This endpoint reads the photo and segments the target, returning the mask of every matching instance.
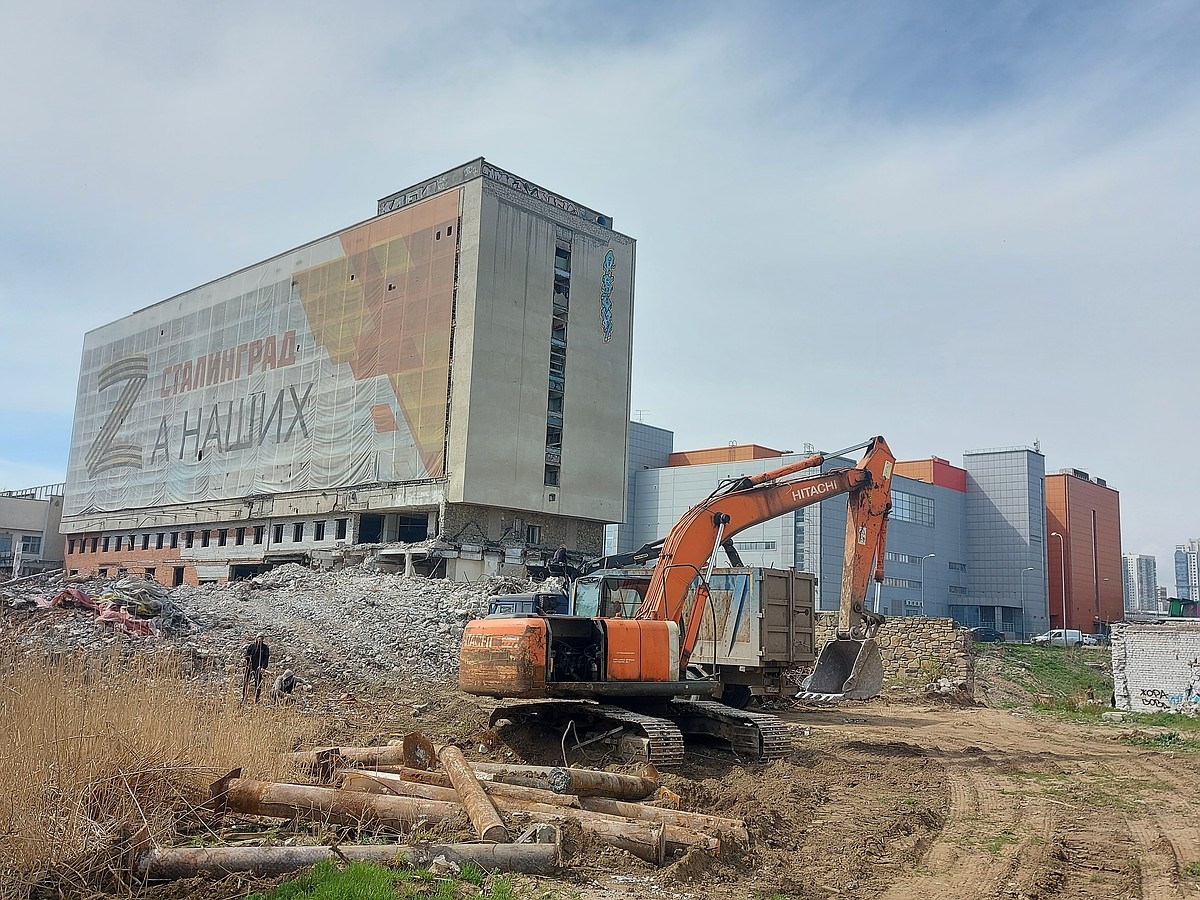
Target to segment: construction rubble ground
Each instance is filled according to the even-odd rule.
[[[494,702],[457,691],[457,653],[465,622],[485,614],[490,596],[533,588],[521,578],[487,577],[473,584],[384,572],[371,561],[320,572],[291,563],[245,581],[168,589],[140,579],[98,580],[52,573],[0,584],[0,647],[5,657],[170,657],[201,692],[226,698],[240,691],[243,647],[261,632],[271,648],[270,677],[291,668],[300,681],[288,709],[319,724],[320,741],[290,748],[293,778],[267,784],[235,770],[213,779],[203,841],[193,831],[135,847],[131,875],[111,892],[159,897],[246,896],[321,858],[393,860],[380,836],[420,826],[424,840],[406,851],[413,864],[457,871],[465,859],[513,873],[520,897],[564,897],[1043,898],[1200,898],[1200,757],[1186,731],[1090,715],[1086,698],[1057,697],[1051,705],[995,647],[976,660],[971,691],[952,690],[935,678],[894,680],[876,700],[817,707],[782,698],[767,705],[791,727],[795,748],[789,758],[748,763],[717,744],[689,744],[683,766],[665,771],[617,758],[602,743],[580,746],[519,724],[487,725]],[[65,896],[71,893],[25,879],[21,896]],[[265,688],[262,704],[245,703],[240,716],[273,716]],[[1099,679],[1111,665],[1100,647],[1086,651]]]

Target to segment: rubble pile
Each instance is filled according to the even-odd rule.
[[[489,600],[495,594],[528,591],[534,586],[526,580],[492,575],[471,583],[385,573],[369,563],[338,571],[315,571],[291,563],[246,581],[167,589],[139,579],[110,580],[69,578],[60,574],[11,584],[0,583],[0,633],[6,642],[54,651],[111,650],[115,644],[128,653],[181,649],[188,657],[208,659],[212,667],[235,671],[240,667],[242,648],[260,632],[272,648],[272,670],[292,668],[308,680],[344,683],[366,682],[393,675],[429,680],[446,680],[457,673],[459,643],[465,622],[486,613]],[[69,587],[100,602],[122,607],[149,623],[148,634],[129,633],[97,615],[97,610],[73,603],[51,606],[49,602]]]

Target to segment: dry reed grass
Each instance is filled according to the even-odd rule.
[[[285,779],[291,774],[277,754],[311,738],[316,724],[288,708],[240,703],[240,685],[184,677],[177,657],[165,655],[137,658],[37,658],[0,654],[0,889],[37,880],[39,872],[55,872],[54,881],[81,888],[112,881],[116,848],[130,833],[144,829],[152,842],[169,843],[181,820],[199,824],[193,812],[207,799],[207,785],[231,769],[241,767],[249,778]]]

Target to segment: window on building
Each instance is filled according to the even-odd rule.
[[[163,549],[165,541],[165,537],[164,533],[156,533],[155,540],[155,545],[156,549]]]
[[[235,541],[238,546],[245,544],[246,531],[246,527],[237,527],[235,535]]]
[[[92,537],[90,543],[90,548],[93,553],[97,552],[98,538],[96,537]]]
[[[272,529],[272,541],[277,544],[283,541],[284,526],[281,524],[275,524]]]
[[[105,536],[102,541],[102,546],[103,552],[108,552],[110,548],[110,536]]]
[[[918,590],[921,588],[922,582],[918,580],[890,577],[885,577],[883,584],[886,586],[904,588]]]
[[[146,579],[152,581],[156,580],[155,576],[156,572],[155,568],[151,567],[144,570],[144,574]]]
[[[42,541],[41,536],[27,535],[22,537],[22,555],[39,555],[41,551]]]
[[[548,486],[559,486],[560,482],[560,466],[556,465],[548,464],[545,467],[544,484]]]
[[[226,546],[228,541],[228,528],[223,528],[218,531],[218,546]]]
[[[777,546],[775,541],[734,541],[735,550],[743,551],[775,551]]]
[[[127,549],[132,552],[135,548],[135,544],[137,536],[134,534],[130,534],[128,537],[128,545]]]
[[[958,585],[950,585],[947,589],[949,594],[966,596],[968,592],[967,587]]]
[[[343,518],[335,520],[335,539],[344,539],[347,537],[348,527],[348,519]]]
[[[542,530],[540,525],[526,525],[526,543],[533,545],[540,545],[541,541]]]
[[[322,520],[314,523],[314,541],[323,541],[325,538],[326,522]]]
[[[75,539],[68,539],[68,554],[75,554]]]
[[[294,523],[292,530],[292,542],[300,542],[303,540],[304,528],[304,523]]]
[[[949,570],[953,571],[968,572],[967,565],[963,563],[953,562],[949,562],[948,565]]]
[[[150,535],[149,533],[144,533],[141,537],[141,550],[149,550]]]
[[[262,544],[265,538],[265,525],[259,525],[254,527],[254,544]]]
[[[207,529],[201,531],[201,546],[205,548],[209,547],[211,539],[211,530]]]
[[[172,585],[177,587],[184,584],[185,576],[185,567],[173,567],[172,578]]]
[[[179,540],[179,531],[173,531],[170,535],[170,548],[174,549],[178,548]]]
[[[925,497],[900,491],[893,490],[892,495],[893,507],[891,517],[896,520],[927,526],[934,526],[934,502],[932,498]]]
[[[185,535],[185,548],[190,549],[194,546],[195,532],[188,530]]]

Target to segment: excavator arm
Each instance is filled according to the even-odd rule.
[[[746,528],[835,496],[848,494],[848,518],[837,639],[854,642],[872,639],[883,618],[865,609],[865,596],[872,576],[881,581],[887,517],[891,507],[890,485],[895,459],[882,436],[830,455],[816,454],[791,465],[726,483],[707,499],[687,512],[663,541],[646,595],[635,617],[645,619],[669,619],[681,624],[680,664],[684,668],[697,640],[706,601],[704,586],[711,571],[715,549]],[[858,465],[817,474],[797,475],[820,466],[829,458],[861,449],[866,450]],[[693,581],[707,567],[687,622],[682,621],[686,599]]]

